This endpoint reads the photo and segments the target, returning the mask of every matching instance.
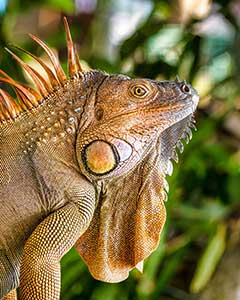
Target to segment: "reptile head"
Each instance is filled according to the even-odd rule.
[[[197,106],[198,100],[198,94],[191,86],[184,81],[157,81],[146,79],[133,79],[120,75],[112,75],[104,77],[96,91],[94,107],[94,113],[92,121],[86,129],[80,132],[77,145],[77,154],[80,166],[84,174],[88,177],[98,180],[124,175],[141,162],[148,153],[159,143],[162,148],[170,143],[171,147],[165,155],[169,158],[174,155],[176,158],[175,146],[182,148],[182,144],[179,140],[183,137],[187,138],[187,135],[191,134],[190,129],[192,116]],[[168,134],[163,133],[168,129]]]

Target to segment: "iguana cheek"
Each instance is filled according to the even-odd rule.
[[[103,175],[115,169],[119,162],[119,156],[115,146],[105,141],[101,140],[96,140],[87,145],[84,149],[82,153],[82,158],[84,163],[86,167],[89,172],[95,175]]]
[[[120,160],[120,162],[125,161],[132,155],[133,150],[131,145],[125,141],[121,139],[113,139],[112,142],[116,148],[118,152]]]

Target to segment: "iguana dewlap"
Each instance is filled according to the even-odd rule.
[[[14,87],[18,98],[17,102],[5,91],[0,88],[0,299],[17,299],[15,289],[20,286],[20,299],[53,300],[60,298],[60,259],[74,245],[88,266],[91,273],[97,279],[109,282],[118,282],[127,278],[130,271],[156,249],[165,219],[164,201],[166,196],[167,183],[164,177],[172,172],[171,158],[177,160],[176,145],[182,152],[183,146],[179,139],[187,140],[192,137],[190,127],[194,127],[193,117],[198,101],[198,94],[187,82],[173,81],[157,81],[146,79],[134,79],[121,75],[110,75],[97,71],[83,72],[65,19],[68,47],[69,78],[65,75],[57,58],[48,46],[36,37],[31,36],[45,51],[51,59],[53,69],[49,68],[41,59],[28,52],[42,67],[44,72],[48,75],[48,80],[13,54],[12,55],[30,75],[37,89],[31,88],[17,82],[2,71],[0,81]]]

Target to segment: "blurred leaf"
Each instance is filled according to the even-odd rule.
[[[178,214],[182,217],[186,219],[191,219],[197,221],[202,221],[215,222],[223,219],[226,215],[229,210],[226,206],[225,206],[219,201],[209,201],[208,199],[208,201],[204,203],[204,205],[199,208],[190,206],[189,204],[185,204],[183,203],[178,205],[176,209]]]
[[[95,289],[90,299],[91,300],[103,300],[101,299],[108,300],[116,300],[114,299],[124,300],[124,297],[120,290],[118,285],[116,284],[108,284],[110,285],[103,284]]]
[[[165,263],[159,274],[157,279],[157,283],[155,288],[151,296],[151,299],[158,299],[160,294],[163,289],[174,275],[181,264],[181,262],[183,258],[186,253],[186,249],[180,249],[182,250],[176,252],[172,255],[169,258]]]
[[[155,18],[150,16],[148,20],[134,33],[134,35],[129,38],[122,43],[120,50],[120,57],[121,61],[129,56],[135,51],[137,47],[141,45],[142,46],[148,38],[149,38],[154,34],[159,31],[163,24],[164,23],[157,18]]]
[[[150,36],[147,41],[145,49],[146,53],[146,57],[149,62],[151,62],[155,61],[160,58],[162,59],[169,64],[174,65],[175,65],[178,60],[179,53],[179,49],[177,49],[177,46],[182,39],[183,35],[183,31],[182,28],[177,25],[167,25],[169,26],[165,26],[155,34]]]
[[[213,273],[214,272],[218,262],[222,256],[223,253],[225,249],[226,231],[226,226],[225,224],[222,224],[218,225],[217,230],[215,234],[211,239],[208,244],[203,254],[198,263],[197,268],[190,285],[190,291],[194,293],[197,293],[203,289],[211,277]]]
[[[52,8],[57,8],[58,10],[62,10],[66,12],[64,13],[69,13],[74,12],[74,1],[70,0],[50,0],[46,1],[46,5],[47,3],[48,5],[54,7]]]
[[[152,292],[155,286],[155,281],[156,275],[158,272],[160,263],[161,263],[164,254],[165,248],[165,237],[164,239],[165,233],[164,235],[165,229],[161,234],[161,238],[159,246],[151,256],[151,258],[146,260],[145,265],[144,263],[143,273],[139,281],[137,288],[137,293],[139,297],[139,299],[146,299]]]

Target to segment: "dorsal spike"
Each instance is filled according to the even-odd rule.
[[[42,96],[35,90],[28,86],[27,85],[18,83],[6,73],[2,70],[0,68],[0,74],[4,76],[6,78],[0,78],[0,81],[7,83],[11,85],[17,89],[17,90],[21,90],[26,96],[34,105],[35,106],[37,106],[38,102],[38,101],[42,99]],[[8,79],[8,81],[5,80]]]
[[[22,97],[22,99],[27,108],[37,107],[39,103],[38,100],[42,98],[40,94],[39,94],[34,90],[29,87],[27,87],[14,81],[13,79],[9,78],[4,78],[0,77],[0,81],[6,83],[10,84],[12,86],[18,91],[20,95],[24,95],[26,97]]]
[[[78,57],[75,45],[73,43],[69,27],[68,22],[66,17],[63,17],[66,34],[67,39],[68,55],[68,70],[70,77],[75,75],[77,73],[82,72],[82,69],[80,64],[79,57]]]
[[[2,96],[0,94],[0,121],[2,122],[7,120],[12,118],[11,117],[8,110],[5,102]]]
[[[10,95],[5,91],[1,89],[0,90],[0,94],[2,97],[2,102],[5,108],[5,109],[8,113],[13,119],[17,117],[22,110],[22,109]]]
[[[15,89],[15,91],[17,95],[19,103],[21,107],[21,108],[26,109],[27,109],[27,107],[23,101],[20,95],[21,94],[19,94],[17,89]],[[6,78],[10,80],[13,80],[9,75],[2,70],[0,68],[0,74]]]
[[[14,89],[18,99],[15,101],[8,93],[1,89],[0,90],[0,123],[4,123],[9,120],[13,120],[24,111],[31,111],[32,108],[36,107],[51,93],[55,91],[68,80],[62,68],[57,55],[42,41],[37,37],[31,34],[30,36],[37,44],[41,46],[51,60],[52,67],[47,65],[43,60],[31,53],[19,47],[14,47],[27,54],[39,63],[48,76],[49,80],[45,79],[37,69],[26,63],[19,57],[9,49],[5,48],[11,55],[23,68],[30,76],[38,90],[36,90],[24,84],[17,82],[2,70],[0,70],[0,82],[7,83]],[[73,42],[67,20],[68,19],[64,18],[64,24],[67,38],[68,54],[68,66],[69,76],[71,77],[77,74],[81,77],[82,69],[76,47]]]
[[[0,68],[0,74],[6,78],[11,79],[9,80],[13,80],[9,75],[2,70]]]
[[[15,91],[17,95],[18,99],[21,104],[21,106],[25,109],[23,110],[28,110],[28,111],[32,109],[35,106],[31,104],[33,103],[31,102],[30,102],[28,97],[20,90],[16,89]]]
[[[32,39],[43,48],[48,55],[52,63],[56,73],[56,75],[60,83],[65,83],[63,82],[67,81],[67,78],[62,68],[58,59],[52,50],[42,41],[37,37],[31,34],[29,34]]]
[[[42,76],[42,75],[38,74],[40,73],[36,71],[36,70],[29,66],[31,70],[37,78],[38,79],[41,86],[41,88],[37,86],[36,82],[35,84],[38,88],[42,95],[46,96],[44,97],[48,96],[52,89],[52,87]],[[42,93],[41,91],[42,89]]]
[[[38,57],[26,50],[20,47],[16,46],[13,46],[17,49],[25,53],[30,56],[34,59],[40,64],[47,74],[50,82],[53,87],[58,86],[59,84],[59,82],[55,75],[52,71],[43,60],[42,60]]]
[[[180,83],[180,80],[178,75],[176,75],[175,81],[176,83]]]
[[[33,95],[36,101],[36,105],[34,106],[37,106],[37,104],[42,102],[43,99],[40,93],[39,93],[34,89],[27,85],[21,83],[20,85],[23,87],[29,92]]]
[[[33,81],[38,89],[42,96],[45,97],[48,95],[51,90],[51,88],[49,85],[38,72],[29,66],[24,62],[15,54],[12,51],[5,47],[6,51],[10,53],[13,58],[23,67],[30,76]]]
[[[74,45],[74,50],[76,62],[77,68],[80,72],[84,72],[83,71],[80,61],[77,50],[76,45]]]

